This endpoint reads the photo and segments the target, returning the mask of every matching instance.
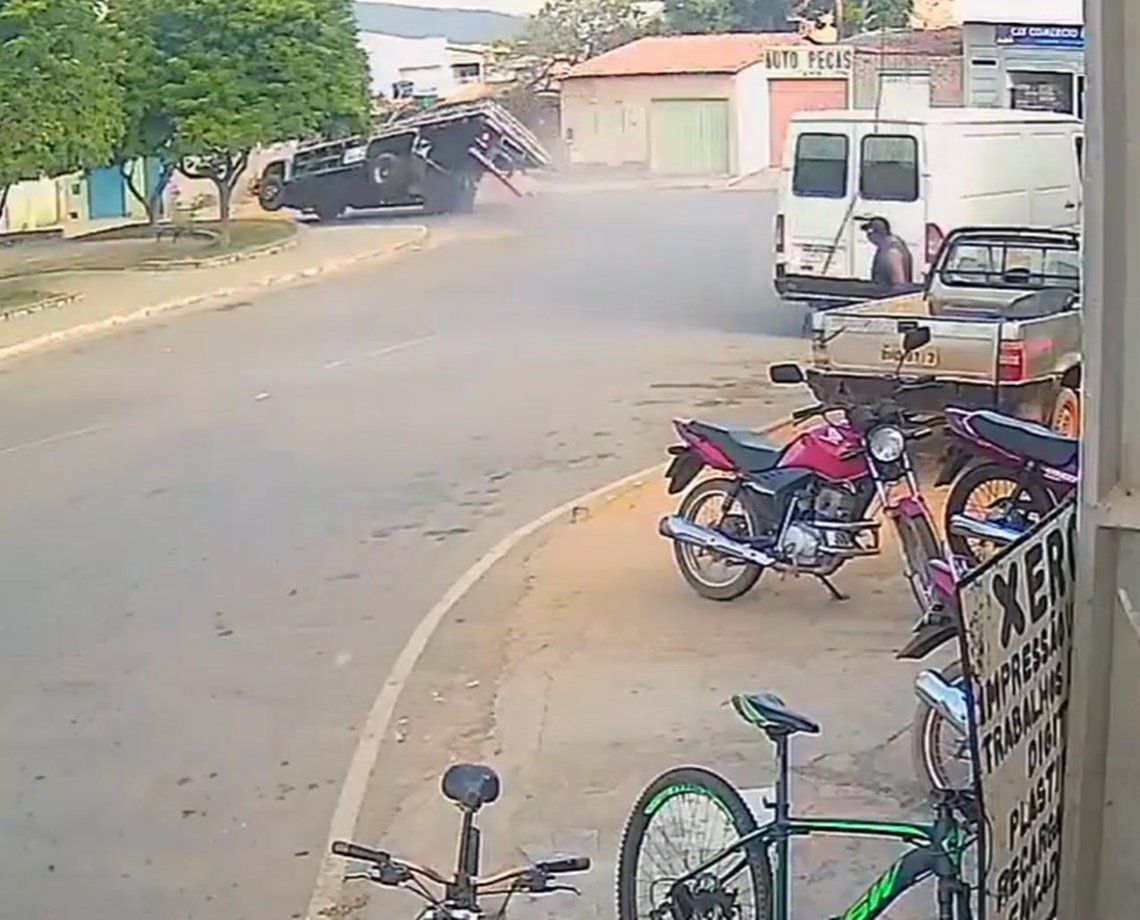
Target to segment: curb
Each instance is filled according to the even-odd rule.
[[[253,294],[263,290],[287,286],[324,275],[336,273],[369,261],[379,262],[424,245],[431,235],[428,226],[420,225],[417,229],[417,236],[382,252],[368,252],[347,258],[328,262],[312,268],[273,277],[260,282],[220,289],[141,308],[134,311],[63,329],[8,346],[0,348],[0,362],[54,345],[99,334],[119,326],[138,322],[157,315],[215,300],[225,300]]]
[[[323,920],[338,915],[338,905],[343,887],[345,870],[344,859],[331,857],[331,841],[352,838],[371,778],[403,689],[434,635],[449,612],[454,609],[494,566],[501,562],[526,540],[550,525],[564,519],[573,520],[575,512],[580,508],[612,499],[627,490],[643,486],[653,475],[662,476],[668,465],[668,460],[637,471],[563,503],[509,533],[467,568],[414,628],[368,712],[336,803],[307,911],[304,920]],[[789,415],[762,427],[756,433],[770,434],[792,425]]]
[[[299,226],[294,234],[283,240],[225,255],[196,259],[173,260],[160,262],[146,263],[128,267],[126,271],[163,272],[207,268],[237,263],[277,254],[294,248],[299,244],[301,234],[311,232],[306,229],[302,230]]]
[[[4,322],[21,317],[33,314],[49,309],[65,306],[81,299],[82,295],[78,294],[58,294],[0,313],[0,322]]]

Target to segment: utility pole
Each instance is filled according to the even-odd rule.
[[[1084,216],[1083,381],[1084,419],[1079,518],[1079,571],[1073,635],[1072,679],[1068,718],[1060,916],[1072,920],[1122,920],[1138,916],[1140,880],[1135,861],[1140,847],[1140,509],[1140,258],[1140,65],[1129,40],[1140,32],[1140,4],[1133,0],[1086,0],[1087,93]]]

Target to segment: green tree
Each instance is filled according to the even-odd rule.
[[[910,26],[915,0],[844,0],[841,26],[843,35],[848,36],[881,29],[904,28]]]
[[[665,18],[670,31],[682,34],[740,32],[776,32],[789,30],[790,0],[665,0]]]
[[[547,0],[530,21],[522,42],[522,50],[545,66],[561,63],[572,65],[620,46],[653,31],[653,22],[630,0]]]
[[[114,45],[101,17],[102,5],[96,0],[0,0],[0,217],[4,212],[10,187],[17,182],[66,173],[107,161],[123,127],[120,97],[112,72]]]
[[[173,150],[175,121],[169,110],[165,82],[165,57],[152,40],[153,36],[150,26],[153,4],[142,2],[113,2],[108,9],[108,25],[113,31],[118,50],[116,76],[120,88],[124,114],[124,131],[112,154],[112,162],[116,163],[132,196],[144,207],[150,224],[155,224],[160,213],[162,197],[178,162]],[[155,182],[140,185],[136,178],[135,163],[143,157],[159,164]]]
[[[140,89],[131,109],[142,147],[158,142],[161,153],[188,177],[210,179],[217,191],[223,245],[228,241],[233,191],[256,146],[318,135],[337,135],[364,128],[370,112],[370,77],[366,56],[358,44],[351,0],[110,0],[116,17],[135,46],[149,85]]]

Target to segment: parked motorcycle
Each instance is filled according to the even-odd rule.
[[[988,410],[947,409],[947,429],[954,439],[936,484],[940,486],[954,482],[945,509],[945,530],[951,551],[976,565],[1030,529],[1077,486],[1079,441],[1058,434],[1047,427]]]
[[[795,424],[822,416],[824,423],[808,429],[784,448],[756,435],[696,421],[674,422],[683,443],[670,448],[673,459],[666,473],[671,495],[684,491],[707,466],[725,475],[703,480],[685,496],[677,513],[660,521],[659,533],[673,541],[676,562],[684,578],[700,596],[719,601],[734,600],[749,591],[767,569],[814,576],[839,600],[846,599],[830,579],[849,560],[879,554],[881,523],[873,518],[872,505],[879,503],[895,527],[904,551],[906,574],[924,616],[934,605],[937,562],[946,560],[944,549],[936,535],[931,513],[922,496],[906,445],[933,433],[904,410],[897,399],[908,390],[932,385],[930,379],[904,380],[899,374],[906,357],[930,342],[930,330],[921,326],[905,333],[894,393],[869,405],[815,405],[792,414]],[[769,379],[778,384],[804,383],[804,372],[796,363],[772,365]],[[706,523],[700,515],[712,511]]]

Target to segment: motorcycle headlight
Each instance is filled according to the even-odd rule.
[[[903,455],[905,448],[905,438],[901,431],[892,427],[880,427],[871,432],[868,438],[868,449],[874,460],[880,463],[892,463],[898,460]]]

